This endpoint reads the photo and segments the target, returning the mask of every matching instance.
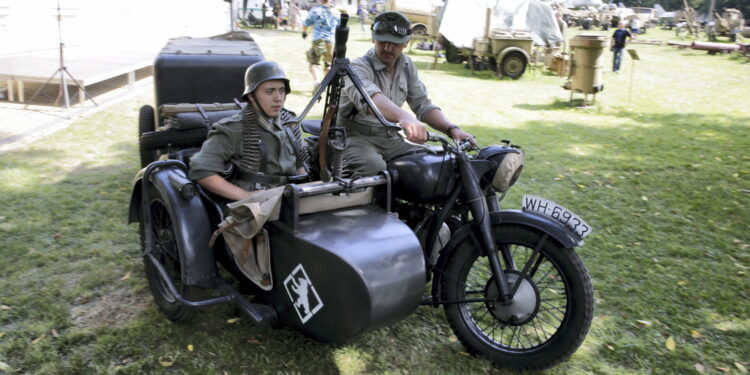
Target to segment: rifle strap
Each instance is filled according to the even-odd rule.
[[[332,104],[328,106],[321,128],[319,143],[319,163],[321,170],[327,169],[326,154],[326,149],[328,141],[330,127],[336,107]]]

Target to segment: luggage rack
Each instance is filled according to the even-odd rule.
[[[319,182],[304,184],[288,184],[285,189],[278,221],[292,231],[297,229],[301,215],[350,207],[360,205],[374,204],[381,207],[390,213],[392,175],[387,171],[383,171],[378,175],[352,179],[338,179],[333,182]]]

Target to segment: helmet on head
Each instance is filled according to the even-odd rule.
[[[242,101],[247,100],[246,96],[251,93],[262,83],[271,80],[281,80],[284,82],[287,93],[291,92],[289,81],[280,65],[278,63],[269,61],[262,61],[252,65],[245,71],[245,83],[246,87],[242,96]]]
[[[409,40],[412,33],[411,24],[408,18],[399,12],[383,12],[374,19],[372,27],[371,27],[373,39],[383,42],[387,42],[397,44],[401,44],[405,43]]]

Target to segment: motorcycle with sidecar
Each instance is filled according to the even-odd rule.
[[[140,170],[135,179],[128,220],[139,223],[146,277],[158,308],[172,321],[188,320],[197,308],[232,302],[257,326],[289,326],[317,340],[339,343],[367,331],[399,322],[421,306],[443,307],[447,319],[458,339],[471,353],[483,356],[499,367],[524,370],[549,368],[571,356],[584,340],[593,316],[593,289],[586,269],[574,250],[593,229],[565,207],[536,196],[523,196],[522,210],[500,209],[500,200],[520,176],[524,160],[522,150],[509,141],[477,150],[469,143],[457,143],[432,133],[429,139],[441,145],[393,158],[380,174],[352,179],[341,177],[341,161],[336,152],[345,146],[345,130],[331,125],[333,116],[324,116],[323,123],[302,120],[325,90],[328,111],[335,109],[344,75],[363,93],[362,86],[346,60],[346,14],[337,30],[335,63],[301,116],[294,120],[314,141],[324,139],[334,152],[330,171],[322,162],[312,174],[325,180],[305,183],[290,182],[283,188],[278,219],[267,222],[259,239],[271,245],[268,282],[263,289],[239,269],[237,258],[220,236],[212,241],[212,234],[226,218],[222,201],[188,178],[189,158],[198,149],[173,146],[163,158]],[[397,132],[400,128],[384,119],[367,95],[363,96],[383,125]],[[426,283],[431,283],[428,295],[424,296]]]

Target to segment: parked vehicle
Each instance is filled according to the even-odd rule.
[[[440,5],[443,1],[425,0],[387,0],[385,7],[385,11],[395,11],[404,14],[411,22],[412,33],[415,37],[430,38],[437,38],[438,34],[439,22],[438,15],[440,12]]]
[[[154,161],[136,175],[128,220],[140,223],[141,244],[147,278],[157,306],[172,321],[188,320],[196,308],[223,303],[234,303],[257,325],[288,326],[321,341],[340,341],[408,317],[419,305],[443,307],[447,319],[459,340],[470,352],[486,357],[499,367],[524,370],[549,368],[571,356],[584,340],[593,318],[593,290],[587,271],[575,250],[593,230],[582,219],[558,204],[540,197],[524,196],[520,210],[500,209],[500,200],[520,176],[524,161],[523,151],[509,141],[477,150],[468,143],[457,144],[433,133],[429,138],[441,146],[397,157],[380,174],[351,180],[334,173],[333,178],[303,185],[292,183],[285,186],[278,220],[266,223],[262,237],[270,246],[269,288],[261,288],[238,269],[237,261],[220,236],[211,241],[216,226],[225,219],[220,200],[187,178],[190,156],[197,149],[172,146],[167,160]],[[320,135],[320,123],[301,121],[325,91],[328,110],[335,110],[343,78],[348,75],[361,93],[364,89],[346,59],[347,14],[337,30],[336,57],[332,68],[298,119],[310,135]],[[401,128],[385,120],[371,101],[366,100],[385,127],[397,132]],[[340,140],[340,129],[331,126],[328,140]],[[424,297],[425,283],[431,283],[429,295]],[[231,282],[219,275],[232,275]],[[313,181],[321,176],[313,170]]]
[[[710,41],[717,41],[718,36],[728,37],[730,41],[734,42],[737,41],[737,35],[743,32],[745,21],[741,12],[737,9],[729,8],[724,11],[721,15],[717,12],[714,11],[714,19],[707,27],[707,34]]]
[[[477,70],[481,70],[485,68],[489,68],[495,70],[500,77],[508,77],[512,79],[518,79],[524,74],[526,67],[531,61],[533,41],[530,33],[526,31],[514,30],[495,29],[490,32],[487,37],[474,39],[472,49],[464,48],[461,52],[470,62],[470,68]]]

